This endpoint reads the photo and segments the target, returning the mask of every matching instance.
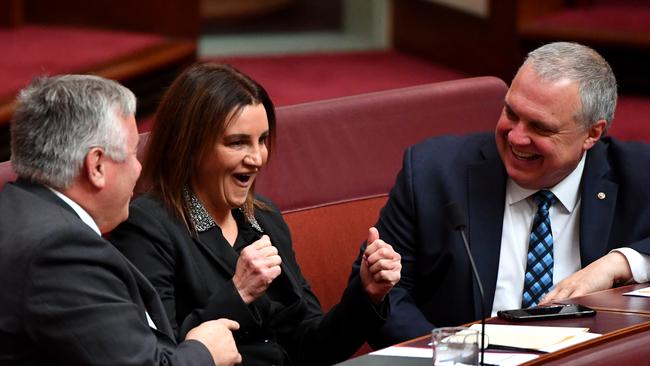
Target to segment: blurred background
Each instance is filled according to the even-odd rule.
[[[495,75],[509,83],[526,52],[544,43],[558,40],[577,41],[594,47],[610,62],[619,81],[621,96],[611,134],[624,139],[650,141],[650,128],[645,126],[650,110],[650,72],[647,67],[650,48],[650,1],[642,0],[252,0],[94,0],[0,0],[0,161],[8,159],[8,128],[17,92],[33,78],[41,74],[93,73],[118,80],[134,90],[139,99],[138,119],[141,132],[148,130],[154,121],[152,115],[161,94],[180,70],[198,59],[229,63],[251,76],[266,87],[277,106],[481,75]]]

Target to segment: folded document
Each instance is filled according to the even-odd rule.
[[[601,334],[589,333],[588,328],[572,327],[529,326],[521,325],[508,325],[486,324],[486,334],[488,338],[488,344],[493,345],[535,350],[546,352],[551,352],[568,347],[587,340],[595,338]],[[470,327],[480,332],[481,328],[481,324],[475,324]]]

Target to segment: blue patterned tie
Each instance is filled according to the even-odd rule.
[[[529,239],[529,246],[522,301],[522,308],[534,307],[550,289],[553,284],[553,240],[549,215],[549,209],[557,200],[553,193],[547,190],[542,190],[534,194],[533,199],[538,206],[538,210],[534,218],[532,229]]]

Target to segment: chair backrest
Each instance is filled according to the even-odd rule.
[[[359,95],[278,108],[277,113],[278,124],[277,139],[270,162],[259,174],[256,186],[258,192],[272,199],[284,213],[284,217],[291,229],[296,255],[302,270],[326,310],[337,303],[346,285],[352,262],[356,258],[360,244],[367,238],[367,231],[376,221],[400,167],[405,148],[430,136],[493,130],[502,107],[507,87],[499,78],[479,77]]]
[[[256,185],[257,191],[269,197],[284,211],[292,211],[325,204],[386,194],[394,182],[406,147],[430,136],[492,130],[496,124],[507,88],[505,82],[493,77],[478,77],[345,97],[278,108],[277,113],[278,126],[277,139],[269,164],[260,172]]]
[[[16,175],[11,165],[10,161],[6,161],[1,163],[0,164],[0,190],[2,190],[3,186],[8,182],[12,181],[16,179]]]

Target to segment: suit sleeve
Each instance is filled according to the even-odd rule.
[[[409,148],[404,155],[403,166],[397,177],[396,183],[389,194],[389,198],[385,207],[381,209],[380,217],[376,226],[382,239],[391,245],[401,256],[402,269],[400,282],[390,291],[390,315],[381,330],[373,335],[369,340],[369,344],[374,348],[383,348],[400,342],[427,334],[433,327],[420,310],[413,297],[413,293],[418,281],[417,274],[417,243],[422,239],[417,237],[418,227],[415,211],[416,202],[414,198],[412,160],[412,148]],[[367,243],[363,243],[358,257],[354,264],[350,278],[350,283],[360,280],[359,269],[361,259]]]
[[[352,281],[345,290],[339,303],[332,308],[328,313],[323,314],[318,300],[301,272],[292,249],[289,230],[284,220],[279,217],[275,221],[281,229],[284,237],[288,239],[278,244],[283,261],[291,271],[300,289],[300,295],[305,306],[302,313],[295,314],[293,309],[288,309],[294,318],[286,321],[279,321],[274,324],[274,328],[281,344],[286,348],[295,364],[328,365],[343,361],[353,355],[363,344],[371,334],[377,332],[384,322],[389,309],[388,300],[378,306],[374,305],[365,293],[359,280]],[[282,318],[282,313],[277,315]]]
[[[31,255],[25,287],[25,318],[26,330],[32,339],[39,344],[46,354],[51,354],[63,364],[104,365],[130,365],[141,364],[164,365],[213,365],[212,358],[204,345],[195,341],[184,342],[177,347],[171,340],[159,340],[147,323],[143,309],[136,304],[133,296],[138,290],[126,261],[109,243],[85,231],[69,231],[65,233],[60,230],[53,236],[48,236]]]
[[[216,288],[203,308],[194,309],[181,320],[177,315],[177,302],[175,288],[179,286],[192,286],[188,283],[180,283],[176,275],[178,268],[184,264],[179,263],[178,247],[184,245],[193,245],[188,234],[176,235],[170,227],[178,228],[178,223],[171,220],[164,209],[141,206],[137,202],[130,205],[129,219],[116,228],[111,234],[110,240],[150,281],[160,296],[177,339],[181,340],[193,328],[206,321],[222,318],[232,319],[240,323],[240,329],[244,330],[249,327],[258,327],[260,320],[254,308],[250,307],[242,300],[231,279],[220,284],[215,284]]]
[[[597,199],[594,195],[582,196],[583,217],[582,230],[592,232],[606,228],[611,219],[611,228],[609,232],[609,241],[605,250],[596,252],[606,244],[597,242],[604,239],[604,235],[590,235],[594,242],[585,242],[582,250],[594,260],[612,249],[624,247],[630,248],[646,257],[645,261],[641,256],[637,257],[635,279],[645,280],[650,272],[648,265],[647,257],[650,253],[650,227],[647,223],[650,219],[650,194],[647,189],[647,185],[650,180],[650,171],[646,168],[650,162],[650,149],[647,144],[638,142],[623,142],[610,138],[606,138],[607,156],[605,161],[604,153],[601,164],[610,164],[608,174],[604,179],[591,171],[598,171],[599,166],[593,167],[589,166],[590,161],[598,161],[599,154],[594,153],[588,157],[588,163],[585,169],[585,175],[591,173],[590,182],[598,192],[606,190],[600,187],[608,187],[612,193],[608,194],[605,199]],[[608,210],[601,208],[602,204],[613,198],[614,205]],[[581,235],[581,241],[588,235]],[[592,220],[584,220],[585,216]],[[608,217],[605,221],[600,217]],[[583,263],[583,266],[591,262]]]

